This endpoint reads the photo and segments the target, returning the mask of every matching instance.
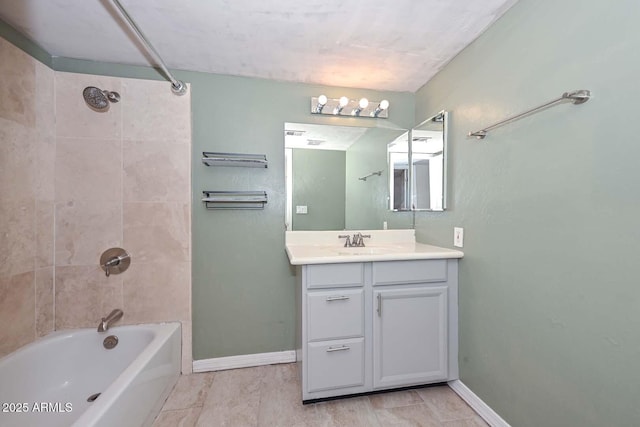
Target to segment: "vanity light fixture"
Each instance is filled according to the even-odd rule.
[[[324,95],[311,98],[311,113],[315,114],[332,115],[346,117],[388,118],[389,100],[375,101],[370,101],[366,98],[362,98],[358,100],[352,100],[345,96],[338,99],[329,98]]]
[[[333,113],[335,115],[339,115],[345,106],[349,103],[349,99],[346,97],[344,96],[340,98],[338,102],[338,106],[335,107],[337,108],[334,108]]]
[[[361,98],[358,104],[358,108],[357,108],[352,111],[352,115],[355,116],[360,116],[360,114],[364,109],[368,107],[369,103],[368,99],[364,98]]]
[[[318,97],[318,101],[316,107],[316,113],[322,113],[322,111],[328,100],[326,96],[325,95],[321,95]]]
[[[389,101],[385,99],[385,100],[380,101],[380,102],[376,108],[371,114],[372,117],[378,117],[381,112],[385,110],[389,107]]]

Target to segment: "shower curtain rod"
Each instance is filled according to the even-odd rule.
[[[162,70],[171,83],[171,88],[172,92],[178,95],[183,95],[187,92],[187,87],[185,83],[175,78],[166,65],[158,53],[148,40],[144,34],[119,1],[120,0],[112,0],[113,3],[138,38],[146,48],[147,52],[151,55],[158,65]]]
[[[493,124],[477,131],[468,133],[469,137],[474,136],[478,139],[484,139],[489,131],[503,125],[539,111],[564,101],[570,101],[575,105],[581,104],[586,102],[590,99],[591,93],[589,90],[577,90],[575,91],[563,93],[560,97],[539,106],[530,109],[526,111]]]

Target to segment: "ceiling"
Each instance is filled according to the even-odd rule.
[[[396,91],[416,91],[518,0],[171,0],[120,0],[170,68],[336,86]],[[0,0],[0,18],[38,44],[53,56],[149,66],[149,61],[131,34],[119,19],[110,0]]]

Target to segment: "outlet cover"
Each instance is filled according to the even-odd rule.
[[[299,205],[297,206],[296,207],[296,214],[307,214],[308,212],[308,207],[305,205]]]
[[[454,227],[454,246],[463,248],[463,242],[464,232],[463,228],[459,227]]]

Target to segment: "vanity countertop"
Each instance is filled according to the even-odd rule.
[[[372,236],[365,240],[365,247],[343,247],[344,239],[339,239],[338,235],[352,235],[359,231],[288,231],[286,237],[286,252],[292,265],[384,261],[462,258],[464,254],[460,251],[421,243],[415,243],[415,230],[363,230],[359,233]]]

